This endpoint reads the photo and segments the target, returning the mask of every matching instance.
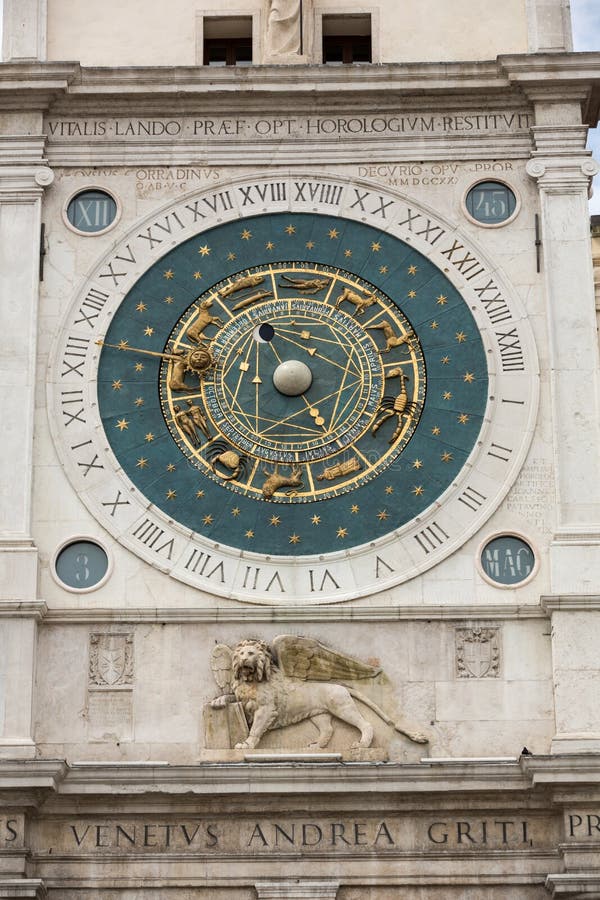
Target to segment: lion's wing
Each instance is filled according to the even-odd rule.
[[[214,648],[211,655],[211,666],[216,683],[224,691],[231,692],[232,688],[232,651],[227,645],[217,644]]]
[[[315,640],[291,635],[283,635],[275,638],[272,643],[276,653],[280,668],[285,675],[303,680],[324,681],[343,681],[374,678],[381,673],[381,668],[375,668],[351,657],[332,650]]]

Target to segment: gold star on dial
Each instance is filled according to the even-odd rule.
[[[168,270],[167,270],[163,273],[163,277],[168,280],[169,280],[173,279],[174,275],[174,271],[170,269]]]
[[[208,245],[204,245],[199,248],[198,252],[202,257],[207,256],[210,254],[211,250]]]
[[[154,441],[154,434],[151,432],[150,432],[145,435],[145,440],[146,442],[150,442]]]
[[[418,459],[415,459],[412,465],[413,468],[418,469],[422,468],[423,464],[422,460]]]
[[[252,238],[252,234],[250,230],[246,229],[245,228],[241,234],[242,241],[243,240],[248,241]]]
[[[358,514],[359,510],[359,506],[355,504],[356,505],[352,505],[351,509],[351,513],[354,514]]]
[[[141,301],[136,305],[136,310],[141,312],[146,310],[147,308],[146,304]]]
[[[294,225],[290,224],[289,225],[285,227],[285,232],[289,235],[294,235],[296,232],[296,228]]]
[[[136,467],[138,467],[142,469],[146,468],[148,464],[148,459],[143,457],[141,457],[137,460],[136,465]]]
[[[144,405],[144,400],[142,397],[138,397],[135,401],[135,405],[136,407],[140,407]]]
[[[317,525],[321,524],[321,517],[317,515],[313,515],[311,521],[313,525]]]
[[[411,265],[408,269],[408,274],[412,276],[415,276],[418,270],[416,266],[415,265]]]
[[[204,490],[198,490],[196,493],[196,498],[198,499],[202,499],[204,496]]]
[[[439,436],[441,433],[441,429],[438,427],[440,426],[434,426],[432,429],[432,434],[435,436]]]
[[[210,525],[214,522],[213,517],[211,514],[206,514],[208,515],[203,516],[203,521],[204,525]]]
[[[248,539],[250,539],[254,538],[254,531],[250,529],[251,530],[249,530],[245,532],[245,537]]]
[[[239,507],[236,507],[231,510],[231,512],[232,516],[237,517],[239,516],[241,511]]]
[[[442,364],[447,365],[450,363],[450,357],[448,356],[444,356],[441,360]]]
[[[270,525],[276,527],[277,527],[281,524],[281,520],[280,516],[276,515],[272,515],[270,521]]]
[[[171,305],[174,301],[174,299],[172,296],[169,296],[165,297],[164,301],[167,305]]]
[[[432,330],[436,330],[440,327],[439,326],[438,322],[434,320],[431,324],[430,327]]]
[[[115,427],[119,428],[120,431],[126,430],[128,428],[129,422],[124,418],[119,420],[118,421]]]
[[[167,472],[171,472],[175,471],[176,467],[173,463],[169,463],[166,467]]]
[[[464,382],[469,383],[473,383],[474,379],[475,378],[474,373],[468,372],[467,371],[463,377]]]
[[[456,333],[456,339],[458,343],[462,343],[466,341],[466,335],[463,331]]]
[[[271,251],[275,248],[275,244],[271,241],[268,241],[265,246],[267,250]]]
[[[337,239],[339,236],[339,232],[335,228],[329,230],[328,235],[330,239]]]
[[[169,489],[166,494],[166,499],[168,500],[172,500],[176,498],[176,491],[172,489]]]
[[[123,339],[119,341],[118,348],[120,350],[125,350],[129,345],[128,339],[127,341]]]
[[[314,248],[315,246],[315,242],[311,240],[307,241],[305,247],[310,250]]]
[[[193,273],[193,276],[195,280],[200,280],[202,277],[202,275],[200,271],[197,271]]]
[[[449,452],[447,451],[442,454],[441,458],[443,462],[447,463],[453,460],[453,455]]]
[[[144,370],[144,366],[143,363],[136,363],[135,366],[135,371],[137,372],[141,372]]]
[[[122,382],[120,379],[112,382],[112,386],[113,390],[117,391],[122,389]]]
[[[416,291],[412,290],[408,292],[408,296],[410,299],[414,299],[417,295]]]
[[[437,304],[442,306],[446,304],[447,302],[447,297],[443,295],[440,295],[437,299]]]
[[[388,511],[384,509],[378,512],[377,517],[380,521],[384,521],[388,519],[389,517]]]
[[[371,248],[372,252],[380,252],[381,248],[381,243],[379,242],[372,242],[371,244]]]
[[[230,251],[227,255],[227,260],[230,261],[234,261],[236,258],[236,254]]]
[[[387,274],[388,272],[388,266],[382,265],[379,269],[380,274]]]
[[[347,258],[353,257],[352,256],[352,250],[348,249],[347,248],[344,252],[344,256]]]
[[[394,493],[394,487],[390,485],[387,485],[385,489],[385,493],[388,495],[390,495]]]
[[[347,536],[348,532],[347,528],[339,527],[337,530],[337,537],[340,538],[344,538]]]
[[[465,424],[469,421],[469,415],[463,413],[458,416],[458,421],[459,423],[464,425]]]
[[[452,393],[449,391],[447,391],[443,393],[443,399],[447,401],[452,399]]]
[[[144,334],[147,336],[152,336],[154,332],[154,328],[150,326],[147,326],[144,330]]]
[[[424,487],[420,485],[419,486],[415,486],[412,491],[412,493],[416,496],[422,496],[424,492]]]
[[[289,536],[289,543],[292,544],[296,544],[300,543],[301,539],[299,535],[295,533]]]

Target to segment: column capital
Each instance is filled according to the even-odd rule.
[[[526,166],[527,174],[538,182],[539,187],[547,191],[562,193],[568,193],[578,189],[588,191],[592,179],[600,170],[598,163],[587,152],[575,155],[556,156],[538,155],[534,153]]]
[[[554,897],[570,898],[570,900],[583,900],[583,898],[597,898],[600,894],[600,872],[589,874],[582,873],[572,874],[557,874],[549,875],[546,880],[546,888],[551,894]]]

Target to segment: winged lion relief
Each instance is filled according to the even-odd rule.
[[[376,684],[383,675],[382,670],[329,648],[316,640],[297,636],[282,635],[277,637],[269,644],[261,640],[242,640],[233,649],[224,644],[215,645],[210,658],[215,681],[223,693],[212,701],[205,713],[205,727],[208,746],[239,750],[252,750],[258,747],[265,734],[309,720],[316,729],[315,739],[307,744],[311,750],[321,750],[327,747],[334,733],[334,721],[339,720],[359,731],[358,739],[352,743],[351,749],[361,751],[371,747],[374,737],[374,726],[360,709],[367,707],[381,721],[413,742],[423,744],[429,742],[425,735],[388,715],[372,698],[355,686],[357,681],[366,686]],[[225,710],[228,715],[228,729],[215,727],[215,710]]]

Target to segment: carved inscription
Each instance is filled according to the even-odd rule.
[[[213,141],[280,138],[305,139],[324,137],[353,139],[368,137],[412,135],[459,135],[517,133],[527,133],[533,122],[532,114],[524,110],[519,112],[511,112],[457,111],[446,114],[411,115],[402,113],[375,115],[298,116],[228,117],[121,118],[83,118],[79,119],[49,118],[45,124],[50,142],[60,142],[85,138],[87,141],[153,139],[159,141],[192,138],[204,141]]]
[[[440,816],[365,816],[358,818],[311,816],[300,818],[271,819],[266,817],[234,816],[226,820],[218,817],[207,819],[165,819],[161,817],[110,820],[82,819],[42,823],[38,839],[71,855],[84,854],[188,853],[198,856],[232,852],[237,854],[288,853],[294,849],[305,853],[402,853],[408,851],[439,853],[440,848],[457,852],[521,851],[549,847],[558,837],[557,822],[550,819],[528,818],[518,814],[500,814],[478,817],[452,814]]]
[[[551,532],[552,524],[547,512],[553,483],[553,467],[545,459],[534,459],[523,468],[513,489],[508,496],[507,507],[511,512],[515,513],[533,524],[542,532]]]

